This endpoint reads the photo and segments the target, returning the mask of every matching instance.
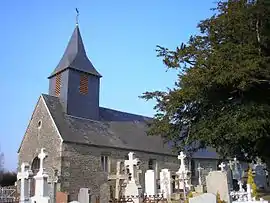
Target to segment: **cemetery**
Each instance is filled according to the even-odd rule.
[[[226,2],[219,2],[216,9],[220,14],[200,22],[197,27],[201,30],[198,35],[191,36],[187,44],[183,43],[173,51],[158,45],[156,50],[167,69],[179,69],[174,88],[168,88],[164,91],[143,92],[140,98],[147,100],[156,99],[155,115],[150,117],[102,106],[100,96],[102,74],[98,71],[88,56],[81,34],[78,21],[79,12],[76,8],[76,25],[61,58],[48,77],[49,82],[48,93],[40,95],[26,129],[18,149],[17,180],[13,187],[0,187],[0,203],[158,203],[268,203],[269,199],[263,197],[261,190],[269,194],[270,190],[269,170],[270,118],[269,93],[270,86],[269,49],[269,37],[270,17],[270,4],[258,0],[246,1],[235,0]],[[126,91],[110,88],[113,97],[118,97],[114,92],[121,92],[121,101],[126,102]],[[117,80],[121,81],[127,77],[115,70]],[[137,85],[139,76],[135,75],[137,80],[127,82]],[[156,77],[151,74],[145,80]],[[106,66],[111,66],[111,58]],[[253,157],[260,157],[262,161]]]
[[[249,168],[244,168],[236,158],[225,163],[221,162],[217,171],[211,171],[204,177],[202,177],[203,168],[199,166],[197,169],[198,175],[198,185],[192,185],[190,179],[190,172],[185,164],[186,155],[181,151],[178,156],[179,163],[179,170],[174,172],[165,168],[160,170],[158,177],[153,170],[147,170],[144,176],[144,187],[143,189],[137,175],[140,170],[140,161],[134,152],[129,152],[127,160],[123,163],[117,162],[117,169],[116,174],[108,174],[108,181],[115,179],[115,199],[112,199],[108,202],[132,202],[136,203],[151,202],[178,202],[201,203],[214,203],[218,202],[235,203],[239,203],[243,202],[250,203],[267,203],[268,201],[258,198],[255,191],[257,187],[266,187],[268,180],[262,163],[250,164]],[[19,187],[19,202],[32,203],[57,203],[57,194],[55,184],[50,184],[48,180],[50,179],[46,170],[43,165],[44,161],[47,157],[46,149],[42,148],[38,156],[40,162],[38,173],[34,176],[28,163],[22,163],[20,170],[17,175]],[[81,188],[78,192],[78,200],[71,202],[88,203],[93,201],[89,193],[89,188]],[[33,196],[30,195],[30,182],[35,181],[35,192]],[[177,179],[172,178],[173,173],[177,174]],[[97,196],[94,201],[101,202]],[[233,185],[233,181],[237,181],[237,186]],[[16,202],[11,199],[9,198],[9,202]],[[248,177],[246,178],[246,171],[248,171]]]

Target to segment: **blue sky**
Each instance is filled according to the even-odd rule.
[[[1,114],[0,121],[1,150],[5,155],[5,167],[10,170],[15,170],[17,162],[17,151],[37,101],[40,94],[48,92],[48,82],[47,77],[58,63],[62,55],[75,26],[75,8],[78,7],[80,12],[79,20],[80,28],[88,56],[96,68],[103,76],[101,83],[100,102],[102,106],[153,117],[153,102],[147,102],[137,97],[146,91],[162,90],[173,85],[176,78],[176,71],[167,72],[161,60],[156,57],[155,49],[157,44],[173,49],[182,42],[186,42],[190,35],[197,33],[196,25],[199,21],[213,14],[210,8],[215,7],[214,0],[138,0],[134,1],[120,0],[90,0],[57,1],[53,0],[39,1],[31,0],[27,1],[1,0],[0,5],[1,10],[0,14],[1,24],[0,38],[1,42],[0,51],[1,77],[0,83],[1,89],[0,110]]]

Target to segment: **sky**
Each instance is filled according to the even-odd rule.
[[[4,162],[6,170],[16,170],[17,164],[17,151],[25,132],[35,106],[41,93],[48,93],[48,77],[58,63],[64,51],[75,26],[76,13],[75,8],[79,8],[79,24],[81,33],[88,56],[95,67],[102,74],[100,94],[100,105],[106,107],[147,116],[153,116],[155,112],[153,108],[155,103],[142,100],[138,98],[144,91],[164,90],[168,87],[172,87],[177,77],[177,71],[166,71],[166,68],[162,62],[161,58],[156,57],[156,44],[174,49],[183,42],[187,41],[190,36],[198,32],[197,25],[199,21],[211,16],[214,12],[209,9],[215,7],[214,0],[113,0],[57,0],[49,0],[43,1],[29,0],[25,1],[17,0],[0,0],[0,6],[1,10],[0,15],[1,22],[0,41],[0,55],[1,73],[0,85],[1,89],[0,106],[0,134],[1,138],[0,142],[1,150],[4,154]]]

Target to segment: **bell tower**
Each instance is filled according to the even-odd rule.
[[[101,76],[95,68],[87,56],[82,39],[79,28],[78,23],[76,23],[76,26],[71,37],[64,53],[59,63],[49,77],[49,94],[53,96],[59,97],[59,98],[63,104],[65,112],[69,115],[95,120],[99,120],[99,103],[100,81]]]

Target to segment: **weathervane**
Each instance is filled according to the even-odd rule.
[[[78,27],[78,22],[79,12],[78,8],[76,8],[76,14],[77,12],[76,19],[76,24]]]

